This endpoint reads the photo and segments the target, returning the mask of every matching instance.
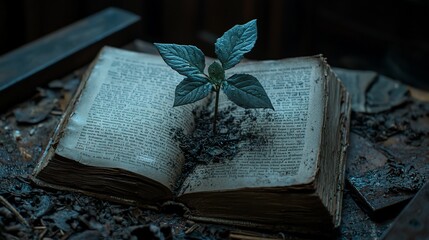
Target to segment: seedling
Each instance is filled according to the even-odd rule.
[[[186,78],[176,86],[175,94],[174,107],[189,104],[205,98],[213,91],[215,92],[215,109],[213,127],[213,133],[216,134],[216,124],[218,112],[219,94],[221,89],[225,93],[228,98],[237,105],[244,108],[269,108],[274,109],[270,100],[261,84],[254,76],[247,74],[235,74],[226,79],[224,71],[230,69],[240,62],[246,52],[247,53],[253,48],[257,38],[257,31],[256,20],[252,20],[243,25],[237,25],[224,33],[222,37],[218,38],[215,44],[215,52],[219,61],[214,61],[208,68],[207,75],[204,71],[205,67],[205,57],[202,51],[197,47],[189,45],[166,44],[154,43],[165,62],[173,69]]]

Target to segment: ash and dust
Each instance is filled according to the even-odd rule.
[[[383,184],[384,194],[412,193],[416,193],[423,185],[425,182],[425,176],[420,173],[413,165],[406,165],[402,163],[399,163],[393,160],[388,160],[387,164],[380,168],[369,171],[363,175],[358,177],[350,177],[350,180],[358,189],[370,186],[380,187],[380,184]]]
[[[258,121],[267,121],[269,122],[274,120],[272,113],[266,110],[250,109],[246,109],[243,114],[235,114],[239,111],[243,111],[235,106],[230,106],[219,111],[217,122],[216,134],[213,133],[213,111],[205,107],[198,107],[193,112],[195,124],[195,129],[188,134],[184,133],[183,129],[174,128],[170,130],[174,140],[179,146],[184,154],[185,158],[185,163],[182,177],[183,181],[195,168],[199,164],[221,163],[227,161],[233,161],[234,157],[244,151],[253,151],[269,144],[268,140],[269,136],[262,126],[258,125]],[[182,181],[178,181],[180,186]]]
[[[393,194],[404,193],[402,194],[416,193],[423,185],[427,179],[427,173],[429,173],[428,161],[426,147],[429,146],[429,103],[417,102],[404,103],[401,107],[395,108],[390,111],[377,114],[366,114],[354,113],[352,117],[352,131],[370,140],[375,148],[382,153],[388,158],[387,162],[382,167],[366,172],[362,175],[349,173],[352,184],[359,188],[370,186],[377,188],[384,189],[384,194]]]

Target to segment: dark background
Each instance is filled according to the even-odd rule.
[[[428,79],[429,75],[429,1],[419,0],[379,1],[364,0],[358,1],[336,0],[321,1],[299,0],[234,0],[177,0],[173,1],[163,0],[94,0],[90,1],[78,0],[44,0],[40,1],[26,0],[0,1],[0,55],[12,50],[24,44],[110,6],[116,6],[135,13],[142,16],[141,39],[152,42],[170,42],[196,45],[204,51],[206,55],[213,56],[214,52],[213,42],[226,30],[236,24],[242,24],[254,18],[258,18],[258,41],[253,51],[245,57],[253,59],[274,59],[323,53],[331,65],[341,67],[375,70],[420,88],[429,89]]]

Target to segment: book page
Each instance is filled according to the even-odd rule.
[[[241,64],[234,71],[227,72],[227,77],[235,73],[246,73],[254,75],[260,81],[271,100],[275,110],[267,109],[250,110],[258,117],[255,121],[242,127],[261,135],[266,139],[265,143],[256,145],[247,142],[238,155],[231,160],[221,163],[214,163],[206,165],[199,165],[188,177],[182,186],[181,193],[189,193],[203,191],[211,191],[255,187],[273,187],[306,184],[313,181],[317,166],[316,162],[319,152],[323,119],[323,110],[325,106],[323,62],[319,57],[309,57],[286,60],[253,62]],[[246,115],[246,110],[238,107],[234,116]],[[230,104],[225,95],[220,95],[224,98],[219,104],[224,107]]]
[[[182,127],[186,133],[193,128],[192,110],[194,105],[173,108],[175,86],[184,78],[168,67],[160,57],[132,52],[106,47],[100,54],[66,127],[55,153],[83,164],[94,166],[124,169],[156,180],[171,189],[183,164],[183,155],[172,139],[171,134],[172,128]]]

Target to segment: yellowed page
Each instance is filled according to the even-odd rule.
[[[161,57],[131,52],[107,47],[100,53],[99,58],[92,71],[85,87],[66,127],[62,138],[56,150],[57,154],[87,165],[123,169],[146,176],[159,182],[171,189],[183,164],[183,155],[171,137],[171,129],[181,127],[186,131],[192,129],[193,120],[191,111],[194,106],[190,105],[178,108],[173,108],[174,94],[175,87],[183,78],[164,63]]]
[[[323,64],[320,57],[310,57],[276,61],[251,62],[240,65],[234,71],[227,72],[227,77],[235,73],[245,72],[256,76],[262,84],[271,100],[275,110],[252,110],[259,115],[255,123],[245,126],[251,131],[257,131],[266,138],[267,144],[253,146],[248,144],[233,160],[223,163],[217,163],[206,165],[199,165],[195,170],[184,182],[181,193],[188,193],[204,191],[212,191],[254,187],[268,187],[287,186],[312,182],[317,168],[316,160],[319,152],[323,119],[323,111],[325,102]],[[220,95],[224,98],[220,104],[224,107],[229,104],[225,95]],[[238,107],[237,116],[244,114],[244,109]],[[271,117],[263,117],[271,112]]]

